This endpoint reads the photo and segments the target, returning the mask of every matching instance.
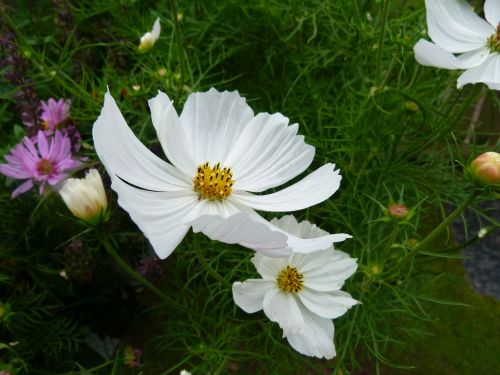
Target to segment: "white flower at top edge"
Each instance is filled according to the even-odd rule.
[[[484,6],[485,20],[481,18],[475,13],[467,2],[463,0],[426,0],[428,34],[434,43],[422,39],[413,47],[417,61],[423,65],[447,69],[465,69],[464,73],[458,78],[457,87],[461,88],[465,84],[483,82],[491,89],[500,90],[500,0],[486,0]]]
[[[84,221],[96,224],[103,218],[106,212],[108,204],[107,198],[101,177],[97,170],[91,168],[84,179],[71,178],[66,180],[60,191],[60,194],[67,206],[74,215]]]
[[[96,152],[110,175],[113,189],[118,193],[118,201],[148,238],[160,258],[166,258],[181,241],[192,226],[195,232],[202,232],[212,239],[238,244],[276,256],[288,256],[292,250],[303,252],[328,248],[332,243],[342,241],[351,236],[344,234],[325,235],[314,239],[303,239],[286,233],[261,217],[254,210],[277,212],[301,210],[328,199],[339,188],[341,177],[333,164],[326,164],[291,186],[270,194],[254,194],[282,185],[306,170],[313,160],[315,149],[304,142],[304,137],[297,135],[298,124],[288,125],[289,119],[280,114],[254,113],[238,92],[219,92],[212,88],[209,92],[190,94],[179,117],[167,94],[161,92],[149,102],[153,124],[164,152],[171,163],[165,162],[150,151],[137,139],[126,123],[110,93],[106,93],[101,114],[94,124],[93,135]]]
[[[283,335],[294,349],[305,355],[330,359],[336,355],[333,341],[334,331],[332,319],[343,315],[349,308],[358,303],[347,293],[340,290],[344,283],[357,269],[357,261],[345,253],[331,248],[307,254],[293,254],[288,258],[280,259],[270,258],[258,253],[251,259],[262,279],[251,279],[233,284],[233,296],[235,303],[247,313],[253,313],[263,309],[266,316],[272,321],[278,323],[283,330]],[[293,216],[287,215],[279,220],[273,219],[273,223],[284,230],[304,238],[311,238],[325,235],[325,231],[306,221],[298,223]]]
[[[146,51],[152,48],[153,46],[159,38],[161,30],[160,20],[161,19],[157,18],[154,23],[151,31],[146,33],[141,37],[140,42],[138,49],[141,51]]]

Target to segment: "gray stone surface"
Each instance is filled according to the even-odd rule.
[[[468,238],[466,235],[464,225],[461,219],[457,219],[453,224],[453,228],[455,239],[459,244],[461,244],[477,236],[481,228],[489,227],[493,231],[484,238],[472,244],[463,250],[463,254],[467,257],[464,261],[464,265],[469,279],[473,287],[477,292],[500,299],[500,230],[496,230],[491,223],[484,219],[480,218],[469,209],[465,214],[465,219],[467,224]],[[480,209],[486,212],[488,216],[493,217],[496,221],[500,221],[500,200],[483,203],[480,205]]]

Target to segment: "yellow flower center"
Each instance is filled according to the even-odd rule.
[[[37,170],[40,174],[44,175],[48,175],[52,173],[53,169],[54,169],[52,164],[49,160],[45,159],[41,159],[38,164],[37,166]]]
[[[288,265],[286,268],[281,271],[279,275],[277,280],[279,288],[284,291],[291,292],[300,292],[303,288],[303,274],[298,271],[297,268]]]
[[[222,201],[230,195],[232,191],[232,186],[234,182],[232,178],[232,173],[230,168],[221,168],[219,163],[215,164],[212,168],[208,162],[198,166],[196,175],[193,180],[194,188],[198,194],[200,199],[205,199]]]
[[[496,30],[496,33],[494,34],[488,39],[487,44],[487,45],[491,52],[500,52],[500,23],[499,23]]]
[[[48,130],[49,128],[48,122],[45,120],[43,120],[40,124],[40,129],[43,130]]]

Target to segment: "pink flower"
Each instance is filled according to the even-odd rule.
[[[67,177],[66,171],[73,169],[81,165],[80,161],[72,159],[71,148],[71,143],[68,137],[56,131],[54,137],[48,140],[43,131],[39,131],[35,142],[27,137],[24,137],[21,143],[14,147],[11,151],[5,158],[8,164],[0,164],[0,172],[4,175],[15,179],[26,180],[16,189],[12,192],[12,199],[32,188],[35,182],[40,184],[39,193],[43,194],[44,188],[46,183],[53,186]]]
[[[62,124],[65,120],[69,118],[70,102],[69,100],[60,99],[57,101],[51,98],[47,102],[41,101],[41,128],[45,131],[50,135],[55,131],[58,125]]]

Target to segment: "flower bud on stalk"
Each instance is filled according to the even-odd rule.
[[[404,220],[408,217],[409,211],[407,207],[405,206],[406,205],[393,203],[388,206],[387,211],[388,215],[393,218],[399,220]]]
[[[106,218],[108,202],[100,174],[95,169],[91,169],[88,173],[85,178],[81,179],[69,178],[64,184],[60,192],[63,199],[67,206],[74,215],[87,223],[94,225],[98,224]]]
[[[141,37],[139,46],[138,47],[139,51],[144,52],[145,52],[151,49],[158,39],[161,31],[160,19],[158,18],[157,18],[154,23],[153,28],[151,31],[146,33]]]
[[[470,165],[469,170],[472,176],[477,183],[481,186],[492,185],[500,185],[500,154],[495,152],[487,152],[480,155],[475,159],[474,159]]]

